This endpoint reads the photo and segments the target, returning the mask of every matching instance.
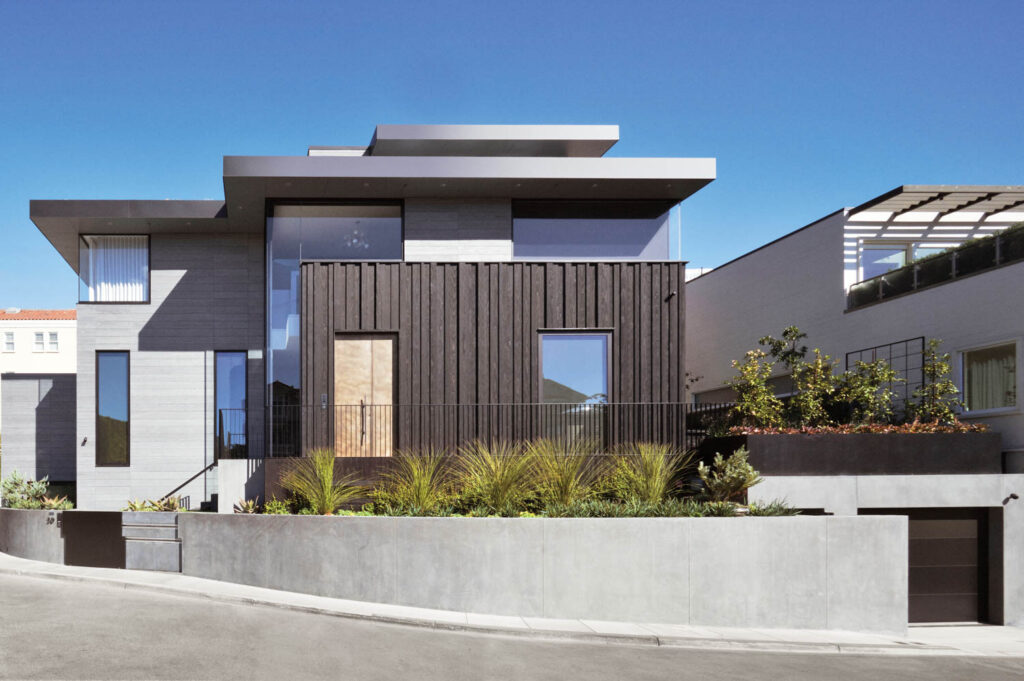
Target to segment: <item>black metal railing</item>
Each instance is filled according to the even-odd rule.
[[[956,248],[915,262],[851,286],[848,293],[847,308],[852,309],[975,274],[979,272],[1024,260],[1024,229],[1013,228],[985,238],[967,242]]]
[[[571,441],[584,441],[601,451],[608,451],[623,443],[639,441],[661,442],[688,449],[694,448],[719,424],[724,423],[731,404],[639,403],[530,403],[522,404],[456,404],[281,406],[266,407],[265,419],[254,419],[251,410],[221,410],[218,415],[217,458],[261,458],[265,456],[297,456],[315,447],[332,448],[337,456],[386,457],[401,449],[439,449],[451,451],[474,439],[487,442],[532,440],[541,437]],[[256,422],[266,423],[265,431],[248,426]]]

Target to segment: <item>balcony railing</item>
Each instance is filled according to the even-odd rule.
[[[949,251],[914,262],[902,267],[853,285],[848,292],[847,309],[853,309],[978,273],[990,269],[1017,262],[1024,261],[1024,228],[1011,228],[992,236],[969,242]]]
[[[599,451],[608,451],[625,442],[654,441],[689,449],[695,448],[715,424],[723,421],[731,404],[642,403],[573,403],[529,404],[455,404],[284,406],[266,407],[266,420],[240,409],[228,409],[218,412],[217,458],[261,458],[265,456],[297,456],[314,447],[329,447],[339,456],[379,457],[392,455],[396,450],[436,448],[450,451],[474,439],[488,442],[529,440],[543,437],[561,440],[584,441]],[[248,424],[257,422],[267,427],[250,428]]]

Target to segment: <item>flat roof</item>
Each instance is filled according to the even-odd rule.
[[[600,157],[620,139],[618,125],[377,125],[368,154],[376,156],[471,156]]]
[[[866,211],[891,213],[892,217],[916,211],[936,213],[935,219],[963,210],[989,215],[1009,210],[1024,205],[1024,186],[1018,185],[903,185],[851,209],[851,215]]]

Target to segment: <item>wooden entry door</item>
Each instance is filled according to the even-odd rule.
[[[336,456],[391,456],[393,443],[394,350],[394,338],[390,336],[372,335],[337,335],[334,346],[334,402],[335,407],[334,448]]]

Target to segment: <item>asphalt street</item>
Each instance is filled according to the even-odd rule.
[[[563,641],[447,631],[365,621],[104,586],[0,574],[0,679],[211,679],[278,680],[317,679],[402,679],[458,681],[464,679],[737,679],[860,679],[872,681],[914,679],[1024,679],[1024,660],[1005,658],[832,654],[708,650]]]

